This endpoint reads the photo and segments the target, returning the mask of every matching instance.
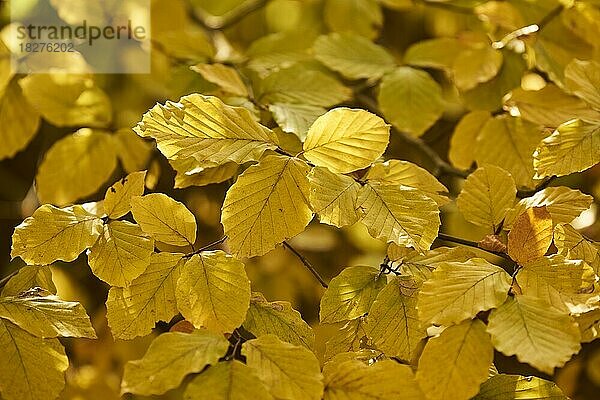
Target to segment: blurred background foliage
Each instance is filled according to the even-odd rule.
[[[28,117],[39,118],[35,109],[44,108],[37,133],[24,148],[14,155],[0,157],[0,278],[21,267],[21,260],[9,260],[12,230],[46,199],[56,203],[99,201],[110,184],[133,170],[148,169],[150,191],[162,192],[185,203],[195,214],[199,224],[198,245],[209,243],[221,237],[220,208],[230,181],[201,187],[174,188],[175,171],[153,146],[134,135],[130,129],[153,104],[176,99],[192,92],[213,93],[219,88],[189,66],[212,61],[244,65],[243,72],[250,81],[274,68],[297,62],[333,75],[314,59],[310,50],[316,37],[326,32],[352,32],[386,47],[401,66],[409,46],[430,38],[450,37],[469,42],[499,40],[519,27],[538,22],[551,13],[556,14],[535,40],[545,50],[532,54],[528,36],[514,44],[523,47],[526,68],[501,72],[525,89],[540,89],[554,73],[574,58],[599,59],[600,12],[595,1],[516,0],[512,1],[335,0],[151,0],[152,41],[152,73],[148,75],[95,75],[71,77],[59,83],[44,75],[27,77],[30,91],[23,89],[28,102],[36,103]],[[124,362],[141,357],[153,337],[140,338],[130,341],[114,341],[107,327],[104,304],[108,287],[92,275],[84,255],[71,264],[56,263],[51,267],[60,298],[81,301],[91,316],[100,340],[64,340],[72,364],[68,372],[64,399],[119,399],[119,385]],[[281,247],[264,256],[246,261],[253,289],[261,292],[270,300],[288,300],[317,331],[317,349],[323,354],[325,341],[338,327],[318,326],[318,305],[323,289],[291,253]],[[345,265],[379,265],[387,248],[382,242],[372,239],[360,223],[342,230],[313,222],[306,231],[291,241],[328,280],[339,273]],[[580,354],[557,372],[554,379],[566,394],[575,399],[597,399],[600,392],[600,342],[586,344]],[[425,68],[442,87],[443,115],[420,138],[445,159],[456,123],[468,110],[457,88],[440,68]],[[99,151],[97,142],[79,143],[69,157],[50,157],[49,149],[83,127],[103,128],[118,138]],[[433,170],[432,159],[405,136],[393,135],[385,158],[406,159]],[[443,230],[469,240],[480,240],[487,232],[465,221],[452,205],[443,208]],[[600,199],[600,167],[558,179],[552,184],[569,186]],[[66,109],[47,110],[70,90],[79,93],[88,89],[91,104],[66,106],[83,107],[71,116]],[[600,241],[597,202],[573,224],[590,238]],[[502,113],[503,98],[508,90],[488,88],[469,101],[491,103],[490,112]],[[495,362],[499,370],[523,374],[541,374],[513,358],[497,354]],[[0,70],[6,72],[6,47],[10,48],[11,27],[7,7],[3,1]],[[13,1],[14,12],[23,16],[44,12],[36,0]],[[460,190],[462,179],[451,176],[439,177],[455,196]],[[62,17],[72,11],[67,2],[55,2]],[[11,121],[0,116],[0,129],[10,129]],[[345,104],[352,107],[365,107],[356,97]],[[93,177],[81,178],[81,169],[91,169]],[[367,95],[375,97],[367,80]],[[177,398],[181,393],[170,393],[164,398]],[[40,179],[47,180],[45,189],[40,187]],[[438,54],[441,60],[453,54]]]

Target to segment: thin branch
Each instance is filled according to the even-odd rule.
[[[493,43],[492,47],[496,49],[502,49],[514,40],[522,37],[531,35],[536,33],[540,31],[562,12],[564,8],[564,4],[560,4],[554,8],[537,23],[520,28],[513,31],[504,36],[501,40]]]
[[[229,12],[221,16],[214,16],[200,11],[192,10],[190,13],[191,18],[205,28],[212,31],[222,30],[234,25],[253,12],[258,10],[267,4],[267,0],[255,0],[253,1],[247,1]]]
[[[306,258],[300,253],[296,250],[288,243],[285,240],[283,243],[284,247],[291,251],[304,265],[308,269],[324,288],[328,288],[327,283],[323,279],[318,272]]]
[[[439,233],[437,237],[441,240],[447,241],[478,249],[503,258],[510,261],[513,261],[509,256],[504,253],[494,251],[485,249],[480,247],[478,242],[468,240],[456,237],[443,233]]]
[[[211,248],[221,244],[228,238],[226,235],[219,239],[204,246],[197,250],[185,255],[185,257],[190,257],[194,255],[198,254]]]

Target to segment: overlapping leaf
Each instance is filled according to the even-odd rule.
[[[50,266],[25,266],[18,270],[17,274],[8,281],[1,292],[1,296],[16,296],[32,288],[40,288],[54,294],[56,293],[56,288],[52,279],[52,272]]]
[[[309,172],[309,166],[299,159],[274,155],[268,155],[258,164],[248,168],[228,191],[223,204],[221,220],[232,250],[239,258],[266,254],[278,244],[302,232],[312,218],[312,213],[308,205],[309,187],[307,176]]]
[[[554,382],[532,376],[526,377],[525,376],[500,374],[492,377],[482,384],[478,395],[474,397],[474,400],[497,400],[520,399],[559,400],[566,400],[568,399]]]
[[[522,265],[535,260],[543,256],[548,250],[552,242],[553,234],[553,228],[552,217],[546,206],[529,208],[522,214],[517,217],[514,222],[508,236],[508,253],[511,258]]]
[[[309,199],[312,210],[317,214],[320,221],[324,223],[339,227],[353,224],[358,221],[359,217],[356,204],[361,185],[352,178],[348,176],[334,173],[323,167],[314,167],[308,177],[310,184],[310,192]]]
[[[136,196],[142,196],[144,191],[146,171],[141,171],[132,173],[118,181],[107,190],[104,201],[104,209],[109,218],[114,219],[122,217],[131,210],[131,199]]]

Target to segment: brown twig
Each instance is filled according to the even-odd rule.
[[[198,254],[224,242],[228,237],[225,235],[219,239],[204,246],[197,250],[185,255],[185,257],[190,257],[194,255]]]
[[[513,261],[507,254],[486,249],[480,247],[477,242],[455,237],[454,236],[442,233],[439,233],[437,237],[441,240],[458,244],[478,249],[489,253],[505,259],[512,262]]]
[[[296,250],[288,243],[284,240],[283,246],[292,252],[304,265],[308,269],[324,288],[328,288],[327,283],[323,279],[318,272],[306,258],[300,253]]]

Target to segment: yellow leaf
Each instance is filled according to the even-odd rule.
[[[240,258],[266,254],[278,244],[296,235],[304,230],[312,218],[312,213],[308,205],[308,200],[310,187],[307,177],[309,170],[308,165],[300,159],[268,154],[257,164],[248,168],[228,191],[223,204],[221,221],[231,249]]]
[[[250,284],[245,272],[243,263],[221,251],[211,251],[192,256],[184,265],[177,283],[176,295],[178,308],[182,315],[197,328],[203,327],[209,330],[222,333],[231,332],[243,323],[250,304]]]
[[[383,154],[389,141],[389,126],[379,117],[365,110],[344,108],[336,108],[319,117],[312,125],[309,130],[304,145],[304,156],[310,161],[317,165],[326,167],[333,172],[346,173],[367,167]]]
[[[575,95],[584,100],[596,109],[600,109],[600,64],[592,60],[588,61],[573,59],[567,66],[564,71],[565,77],[565,82],[568,90]]]
[[[239,169],[239,165],[232,162],[227,162],[216,167],[198,167],[197,161],[192,158],[171,160],[170,163],[176,172],[174,188],[186,188],[192,186],[205,186],[214,183],[221,183],[233,177]]]
[[[180,385],[187,374],[201,372],[208,364],[216,364],[219,358],[223,356],[227,350],[229,343],[223,336],[206,331],[195,331],[191,333],[169,332],[160,335],[153,341],[142,359],[128,362],[125,367],[121,389],[122,393],[132,393],[142,395],[161,394]]]
[[[300,139],[304,140],[306,136],[307,132],[310,127],[318,117],[326,113],[326,109],[320,106],[309,105],[305,104],[277,103],[269,104],[269,110],[272,114],[274,119],[282,130],[285,132],[296,134]]]
[[[500,374],[492,377],[482,384],[478,395],[473,398],[473,400],[499,400],[520,399],[524,400],[528,399],[551,400],[568,400],[568,397],[564,395],[558,386],[554,382],[545,380],[534,376],[526,376]]]
[[[569,312],[570,310],[579,311],[577,306],[584,306],[586,300],[595,296],[591,294],[587,294],[596,281],[595,273],[591,267],[582,260],[567,260],[561,255],[553,255],[548,257],[543,257],[528,263],[518,272],[516,278],[522,294],[532,296],[545,301],[550,305],[564,312]]]
[[[224,91],[233,95],[244,97],[248,96],[248,92],[244,83],[238,73],[234,68],[221,64],[216,63],[214,64],[199,64],[191,67],[192,70],[201,74],[204,79],[220,87]]]
[[[509,230],[512,226],[518,216],[525,212],[528,208],[545,206],[551,215],[554,224],[563,223],[569,223],[584,211],[589,208],[593,201],[593,197],[582,193],[578,190],[572,189],[562,186],[560,187],[550,187],[539,191],[531,197],[523,198],[511,209],[507,213],[503,227],[504,229]]]
[[[40,123],[40,117],[36,110],[27,102],[17,81],[13,80],[5,89],[0,88],[0,141],[3,144],[0,148],[0,159],[11,158],[18,152],[24,149],[34,137],[38,130]]]
[[[367,344],[368,340],[365,329],[365,321],[364,317],[362,317],[346,322],[326,343],[326,347],[324,359],[328,360],[340,353],[359,351],[361,349]]]
[[[156,138],[158,149],[169,159],[195,158],[202,167],[213,166],[230,161],[240,163],[259,159],[265,150],[276,148],[278,143],[276,135],[272,131],[256,122],[250,112],[245,108],[228,106],[216,97],[193,94],[181,98],[178,103],[168,102],[164,105],[158,104],[147,112],[134,130],[139,136]]]
[[[106,192],[104,202],[104,208],[108,217],[112,219],[117,219],[127,214],[131,208],[131,198],[137,196],[142,196],[144,191],[146,171],[141,171],[132,173],[113,184]]]
[[[355,360],[349,360],[329,365],[324,369],[325,377],[325,387],[324,400],[381,400],[392,399],[415,400],[424,400],[424,396],[416,382],[411,368],[407,365],[402,365],[392,360],[385,360],[377,362],[372,365],[366,365],[362,362]]]
[[[536,172],[536,178],[541,178],[554,175],[558,176],[562,176],[585,170],[595,165],[600,162],[600,122],[589,123],[576,119],[564,123],[557,127],[555,131],[541,142],[534,154],[534,164]]]
[[[409,67],[403,66],[386,75],[382,80],[378,96],[378,103],[386,119],[394,125],[398,130],[412,134],[419,137],[440,118],[444,110],[441,87],[427,72]]]
[[[395,357],[409,361],[413,359],[414,353],[421,340],[427,336],[425,329],[421,328],[416,309],[418,287],[409,279],[394,278],[378,294],[369,311],[365,329],[368,335],[373,341],[375,347],[383,352],[389,357]]]
[[[170,29],[166,31],[160,31],[156,34],[154,34],[152,40],[159,44],[161,49],[169,56],[175,59],[180,59],[193,61],[204,60],[213,56],[214,52],[213,46],[209,40],[205,31],[199,27],[191,24],[185,24],[188,26],[179,27],[176,29]]]
[[[503,58],[502,53],[498,50],[494,49],[490,46],[484,46],[486,47],[469,49],[460,52],[456,57],[453,64],[453,71],[454,83],[459,89],[464,91],[472,89],[479,84],[489,81],[497,75],[503,63]]]
[[[408,275],[418,280],[424,281],[430,278],[432,272],[440,263],[447,262],[465,262],[475,257],[474,253],[464,247],[456,247],[452,248],[446,247],[439,247],[428,251],[422,254],[415,250],[397,245],[393,243],[389,245],[387,253],[392,263],[398,263],[392,267],[397,270],[400,274],[404,276]]]
[[[52,273],[49,266],[24,266],[18,271],[17,275],[11,278],[6,284],[2,290],[0,296],[16,296],[30,289],[37,287],[41,288],[51,293],[56,293],[56,288],[52,280]]]
[[[589,105],[582,100],[566,93],[556,85],[548,84],[540,90],[529,91],[519,88],[512,91],[510,97],[506,102],[507,107],[516,108],[522,118],[537,124],[554,128],[574,118],[579,118],[588,121],[600,120],[600,112],[591,109]]]
[[[81,75],[60,73],[52,74],[31,74],[20,80],[19,83],[28,102],[48,121],[52,124],[59,127],[73,126],[106,127],[111,122],[112,114],[110,99],[94,82],[90,75]]]
[[[359,191],[361,187],[359,183],[349,176],[334,173],[323,167],[314,167],[308,176],[310,183],[310,203],[313,211],[318,215],[320,222],[338,227],[342,227],[347,225],[351,225],[358,221],[359,217],[356,207]]]
[[[35,211],[33,215],[24,220],[13,232],[11,258],[19,256],[28,264],[48,265],[55,261],[60,260],[68,262],[73,261],[85,250],[93,245],[101,234],[103,225],[101,220],[78,205],[61,209],[50,205],[43,205]]]
[[[114,133],[113,137],[117,152],[117,155],[121,162],[125,171],[128,173],[139,171],[145,169],[149,161],[154,148],[151,144],[145,141],[130,129],[120,129]]]
[[[371,166],[364,177],[366,181],[388,186],[398,186],[402,185],[421,190],[436,202],[440,207],[450,201],[447,199],[448,189],[426,170],[408,161],[396,160],[391,159],[384,162],[377,162]]]
[[[161,193],[153,193],[140,197],[135,197],[131,199],[131,208],[133,216],[143,231],[147,233],[158,241],[176,246],[188,246],[193,247],[196,237],[196,220],[193,214],[186,208],[184,204],[174,200],[166,195]]]
[[[589,311],[578,316],[576,318],[581,334],[581,339],[582,343],[587,343],[591,342],[600,337],[600,308]]]
[[[261,293],[253,293],[250,302],[250,306],[243,324],[244,328],[253,334],[258,337],[268,334],[273,334],[283,341],[296,345],[301,345],[311,349],[314,347],[315,335],[311,328],[302,318],[299,312],[293,309],[289,302],[278,301],[274,302],[268,302]]]
[[[324,20],[328,28],[334,32],[347,33],[354,33],[365,37],[369,39],[373,39],[378,36],[378,32],[383,23],[383,17],[381,9],[376,0],[326,0],[324,7]]]
[[[554,233],[554,245],[557,247],[558,253],[563,255],[567,258],[573,260],[582,260],[589,264],[595,270],[597,275],[600,271],[600,246],[596,243],[592,242],[584,237],[569,224],[557,224]]]
[[[320,305],[320,321],[323,323],[331,323],[355,319],[360,317],[368,312],[377,295],[386,284],[384,275],[380,275],[378,269],[365,266],[347,267],[337,276],[332,279],[321,300]]]
[[[57,339],[42,339],[32,335],[6,320],[0,319],[0,347],[3,355],[0,359],[0,392],[4,400],[28,400],[51,399],[57,398],[64,388],[65,382],[64,373],[69,365],[69,361],[61,344]]]
[[[371,235],[402,246],[410,246],[421,252],[428,250],[437,236],[440,224],[438,205],[422,191],[406,187],[385,186],[371,183],[367,183],[359,192],[358,207],[362,214],[361,222],[366,225]]]
[[[475,147],[475,157],[478,165],[492,164],[502,168],[510,173],[514,179],[518,187],[535,187],[533,157],[534,151],[543,137],[542,129],[519,118],[503,115],[488,120],[477,139]]]
[[[403,61],[408,65],[420,67],[440,69],[450,71],[456,58],[467,46],[455,38],[436,38],[434,39],[422,40],[410,46],[403,57]]]
[[[545,206],[529,208],[515,220],[509,233],[508,238],[508,253],[511,258],[522,265],[541,257],[546,253],[552,242],[553,232],[552,218]]]
[[[78,302],[66,302],[53,295],[39,295],[35,288],[16,297],[6,297],[0,298],[0,318],[5,318],[33,335],[44,338],[63,337],[73,337],[96,338],[96,335],[84,308]]]
[[[132,339],[138,336],[144,336],[150,333],[156,322],[161,321],[168,321],[178,313],[176,302],[176,285],[182,265],[182,254],[159,253],[151,256],[149,266],[144,273],[134,280],[129,286],[124,288],[112,287],[109,292],[106,303],[108,323],[115,338],[124,339]]]
[[[466,262],[441,262],[433,272],[431,279],[425,282],[419,294],[417,306],[420,318],[424,322],[445,325],[455,324],[467,319],[475,317],[479,312],[495,308],[503,304],[506,299],[511,283],[511,277],[501,268],[492,264],[481,258],[473,258]]]
[[[316,41],[313,48],[315,53],[315,58],[331,69],[350,79],[360,79],[364,78],[377,79],[395,67],[396,64],[394,58],[388,53],[386,49],[359,35],[348,33],[330,33],[332,34],[320,36]]]
[[[187,386],[183,398],[187,400],[201,399],[222,400],[273,400],[273,398],[267,390],[265,386],[248,366],[236,360],[226,362],[221,362],[211,367],[194,378]]]
[[[468,400],[478,393],[480,384],[488,378],[489,369],[492,364],[494,353],[492,344],[484,323],[479,320],[471,320],[445,329],[440,336],[429,339],[420,358],[416,376],[417,381],[428,399],[435,400],[441,399],[456,400]]]
[[[117,165],[117,158],[112,136],[105,132],[83,128],[73,134],[69,135],[55,143],[45,155],[43,160],[38,169],[36,177],[36,192],[41,202],[63,205],[69,204],[77,200],[95,193],[109,179]]]
[[[515,355],[520,362],[527,363],[545,373],[552,374],[555,367],[563,366],[580,348],[580,334],[577,325],[571,317],[551,307],[545,301],[533,297],[517,295],[508,299],[505,304],[490,313],[487,331],[490,333],[495,348],[504,354],[510,356]]]
[[[111,221],[104,226],[104,232],[100,238],[88,252],[88,262],[92,271],[96,276],[110,285],[119,287],[128,286],[132,281],[143,273],[150,264],[150,257],[154,249],[154,241],[143,232],[138,225],[125,221]]]
[[[503,220],[507,212],[515,203],[517,190],[512,176],[501,168],[491,165],[479,168],[467,177],[461,192],[456,201],[457,206],[466,220],[474,224],[490,228],[492,232],[496,232],[496,229]]]
[[[282,341],[273,335],[267,335],[245,342],[242,346],[242,353],[247,359],[246,363],[266,386],[275,398],[302,400],[320,400],[323,392],[323,385],[319,362],[311,351],[302,346],[296,346]]]
[[[298,64],[291,67],[278,70],[270,74],[259,83],[257,97],[258,101],[263,103],[274,104],[280,103],[287,104],[300,104],[324,107],[329,107],[347,100],[352,96],[351,90],[342,85],[338,80],[318,70],[311,70],[302,65]]]
[[[448,157],[452,164],[458,168],[465,169],[469,169],[475,160],[475,152],[472,144],[475,143],[483,127],[491,117],[490,113],[486,111],[472,111],[464,116],[458,123],[455,128],[450,141],[450,147]]]

